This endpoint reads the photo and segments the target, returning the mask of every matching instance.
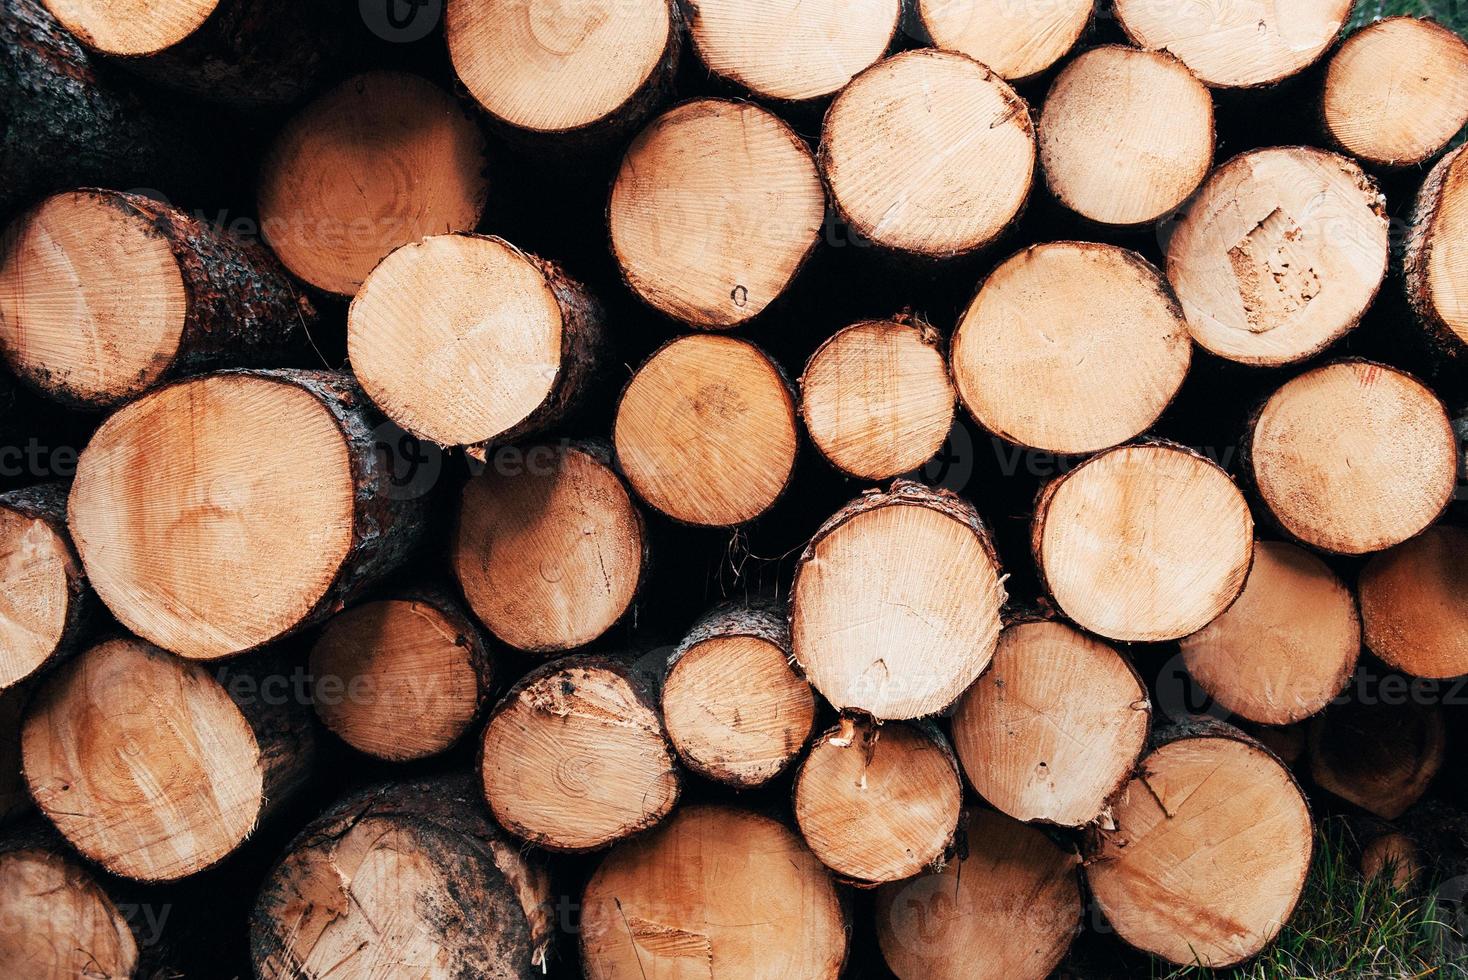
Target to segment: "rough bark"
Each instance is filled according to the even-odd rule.
[[[400,493],[394,485],[390,460],[377,450],[375,432],[384,422],[349,374],[339,372],[293,369],[234,370],[168,383],[114,415],[95,435],[80,459],[69,506],[69,517],[76,544],[99,595],[117,617],[133,631],[181,655],[197,659],[217,659],[256,649],[327,617],[402,563],[418,542],[426,520],[423,498]],[[329,414],[344,444],[351,493],[350,535],[341,560],[319,574],[331,578],[301,614],[283,591],[273,597],[265,612],[205,580],[208,572],[199,572],[193,583],[209,613],[225,621],[208,623],[209,632],[190,628],[191,620],[177,609],[176,585],[159,584],[157,574],[140,564],[139,549],[165,546],[156,528],[136,526],[123,544],[117,535],[114,494],[140,480],[172,480],[164,487],[185,493],[191,484],[174,478],[174,470],[160,471],[165,463],[120,468],[119,448],[132,453],[142,435],[135,429],[154,413],[183,397],[191,407],[197,397],[217,401],[229,396],[228,382],[241,380],[292,387],[306,393]],[[217,468],[215,492],[253,486],[233,472]],[[200,557],[210,561],[224,545],[209,538]],[[188,511],[187,517],[207,530],[211,525],[207,518]],[[196,460],[190,481],[214,460]],[[257,526],[248,529],[254,535],[289,532]],[[246,566],[252,576],[267,576],[268,569]],[[202,396],[184,387],[209,385]],[[235,511],[241,521],[253,514]]]
[[[183,40],[149,55],[114,55],[114,61],[143,77],[198,98],[258,111],[296,102],[312,88],[334,56],[340,26],[332,23],[334,9],[329,0],[220,0],[207,19]],[[90,45],[101,54],[113,54]]]
[[[1403,244],[1402,262],[1404,291],[1411,308],[1435,350],[1445,357],[1455,360],[1468,353],[1468,341],[1450,325],[1434,300],[1431,287],[1430,266],[1435,247],[1454,248],[1458,243],[1440,238],[1438,225],[1448,191],[1460,182],[1451,179],[1458,170],[1466,147],[1460,147],[1443,156],[1427,174],[1414,200],[1408,219],[1407,234]]]
[[[317,740],[304,698],[292,696],[290,666],[284,659],[272,657],[212,673],[204,665],[180,659],[134,638],[109,640],[89,649],[45,681],[27,709],[22,732],[23,772],[38,807],[76,849],[114,874],[143,881],[172,881],[213,867],[234,851],[309,779]]]
[[[120,391],[90,392],[76,390],[41,366],[29,370],[16,366],[19,376],[42,393],[75,408],[92,409],[112,407],[167,379],[232,366],[263,366],[281,360],[286,349],[317,323],[317,311],[269,250],[257,242],[243,240],[223,230],[213,228],[182,211],[139,194],[86,187],[81,193],[92,195],[126,215],[140,217],[166,242],[177,264],[185,292],[186,311],[176,350],[160,353],[146,375]],[[23,216],[12,229],[20,230],[27,219]]]
[[[345,956],[363,955],[371,963],[407,968],[409,959],[434,975],[470,976],[487,980],[531,980],[546,973],[553,937],[550,882],[541,862],[483,815],[470,777],[457,775],[374,787],[334,805],[300,832],[264,883],[251,917],[250,951],[257,977],[315,978],[332,975]],[[382,932],[374,916],[413,916],[411,932]]]
[[[37,0],[8,0],[0,14],[0,171],[6,175],[0,190],[0,212],[5,212],[45,192],[78,185],[104,183],[114,186],[156,186],[172,195],[196,189],[208,178],[218,178],[222,162],[212,148],[219,145],[187,125],[180,108],[154,105],[76,41]]]

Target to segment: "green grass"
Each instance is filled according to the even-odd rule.
[[[1348,31],[1380,18],[1397,15],[1407,15],[1431,18],[1462,33],[1468,30],[1468,3],[1463,0],[1357,0],[1347,25]]]
[[[1298,978],[1358,978],[1457,980],[1468,978],[1468,937],[1462,934],[1462,923],[1468,920],[1455,905],[1439,905],[1432,886],[1409,894],[1391,886],[1384,875],[1365,882],[1349,859],[1345,827],[1337,820],[1326,820],[1318,832],[1314,864],[1298,909],[1273,945],[1260,956],[1238,968],[1218,972],[1198,967],[1157,974],[1170,980],[1224,978],[1231,980],[1294,980]]]

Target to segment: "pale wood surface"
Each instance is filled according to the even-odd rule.
[[[1042,831],[989,810],[978,809],[964,823],[968,854],[954,858],[941,871],[884,886],[877,895],[876,926],[883,957],[900,980],[1043,980],[1060,963],[1081,925],[1083,910],[1078,874],[1079,856],[1058,847]]]
[[[1179,638],[1200,629],[1228,607],[1243,588],[1252,557],[1253,520],[1242,493],[1218,465],[1185,448],[1171,444],[1145,443],[1104,451],[1050,482],[1042,491],[1032,523],[1032,550],[1047,588],[1062,611],[1081,626],[1108,638],[1126,641],[1157,641]]]
[[[1039,118],[1036,136],[1047,187],[1063,204],[1090,220],[1109,225],[1132,226],[1152,222],[1183,203],[1202,182],[1211,165],[1215,137],[1212,96],[1182,63],[1166,52],[1146,52],[1118,45],[1105,45],[1088,50],[1068,63],[1048,90]]]
[[[1440,525],[1373,557],[1362,571],[1358,583],[1366,645],[1391,666],[1415,677],[1450,678],[1468,674],[1468,612],[1462,600],[1468,592],[1468,530],[1459,527]]]
[[[969,252],[991,242],[1012,223],[1029,197],[1037,149],[1028,106],[1003,79],[965,55],[928,49],[905,51],[866,70],[839,93],[824,118],[820,151],[821,168],[837,209],[858,235],[884,247],[928,257],[943,257]]]
[[[1273,939],[1295,907],[1304,884],[1312,852],[1313,828],[1306,802],[1293,778],[1272,755],[1244,738],[1215,734],[1173,739],[1143,758],[1141,774],[1132,779],[1114,812],[1115,829],[1103,831],[1085,868],[1087,881],[1106,918],[1124,941],[1179,965],[1229,966],[1252,956]]]
[[[600,123],[626,105],[656,75],[674,37],[675,23],[668,0],[597,0],[569,5],[549,0],[452,0],[446,4],[445,36],[455,72],[471,94],[486,111],[512,125],[539,132],[562,132]]]
[[[1354,328],[1377,293],[1387,270],[1389,247],[1385,201],[1375,185],[1353,160],[1308,147],[1275,147],[1245,152],[1216,168],[1187,206],[1166,239],[1166,271],[1184,310],[1195,341],[1216,355],[1250,365],[1271,366],[1295,362],[1318,353]]]
[[[484,137],[461,105],[452,96],[418,76],[393,71],[375,71],[352,77],[306,105],[280,132],[260,170],[259,209],[264,236],[287,267],[297,276],[325,292],[351,297],[373,267],[394,248],[428,235],[473,229],[484,210],[488,193]]]
[[[630,145],[613,184],[608,212],[612,250],[628,283],[643,300],[661,312],[700,328],[727,328],[758,315],[784,291],[816,245],[824,216],[824,192],[809,148],[780,118],[753,104],[717,99],[699,99],[673,108],[651,122]]]
[[[1407,17],[1391,17],[1367,26],[1351,35],[1331,57],[1325,76],[1322,110],[1326,131],[1344,150],[1372,163],[1389,166],[1405,166],[1420,163],[1441,150],[1468,121],[1468,45],[1457,33],[1435,22]]]
[[[1455,491],[1459,449],[1444,408],[1432,391],[1409,375],[1387,366],[1366,361],[1342,361],[1318,367],[1284,384],[1266,402],[1253,425],[1250,437],[1250,473],[1266,506],[1286,531],[1313,547],[1337,553],[1360,554],[1390,547],[1422,531],[1441,514]]]
[[[1062,453],[1094,452],[1122,442],[1150,429],[1181,387],[1191,362],[1192,346],[1178,302],[1160,273],[1136,253],[1113,246],[1086,242],[1057,242],[1032,246],[997,265],[961,317],[952,342],[951,369],[960,398],[973,417],[988,430],[1017,444]]]
[[[728,806],[690,805],[679,810],[666,827],[618,847],[603,862],[586,887],[582,904],[581,950],[588,980],[690,980],[724,975],[755,980],[835,980],[845,962],[848,940],[841,902],[826,870],[795,833],[769,817]]]
[[[725,526],[752,520],[769,508],[784,489],[793,469],[798,444],[795,398],[780,369],[765,353],[746,340],[707,334],[680,337],[661,348],[633,375],[618,404],[613,429],[617,457],[630,484],[641,499],[675,519],[694,525]]]
[[[960,699],[951,720],[954,747],[971,784],[985,801],[1017,820],[1080,827],[1102,815],[1111,797],[1128,778],[1145,744],[1152,713],[1146,690],[1133,668],[1115,649],[1059,621],[1021,621],[1004,629],[990,667]]]
[[[1248,720],[1267,725],[1288,725],[1317,713],[1342,691],[1355,667],[1361,643],[1361,620],[1349,589],[1325,563],[1305,549],[1286,542],[1262,541],[1255,543],[1253,563],[1243,591],[1231,607],[1203,629],[1183,639],[1180,645],[1187,671],[1221,707]]]

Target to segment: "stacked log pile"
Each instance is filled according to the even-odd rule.
[[[0,27],[0,977],[591,978],[598,980],[1101,977],[1240,965],[1287,929],[1310,873],[1319,815],[1345,813],[1372,829],[1360,860],[1410,890],[1451,865],[1421,830],[1467,799],[1453,773],[1468,675],[1468,534],[1461,505],[1468,401],[1468,156],[1450,144],[1468,120],[1468,44],[1448,26],[1407,16],[1352,22],[1349,0],[1301,5],[1090,3],[899,0],[466,0],[388,6],[274,0],[6,0]]]

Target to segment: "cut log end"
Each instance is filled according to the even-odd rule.
[[[1431,391],[1411,376],[1387,366],[1363,361],[1343,361],[1316,368],[1284,384],[1267,400],[1252,427],[1249,455],[1251,475],[1268,510],[1288,533],[1312,546],[1336,553],[1359,554],[1387,548],[1419,533],[1440,515],[1455,492],[1458,449],[1445,408]]]
[[[1215,732],[1170,740],[1142,760],[1142,772],[1130,782],[1114,810],[1115,829],[1099,831],[1085,868],[1090,889],[1110,923],[1124,941],[1181,966],[1229,967],[1256,954],[1272,941],[1293,911],[1305,883],[1312,853],[1313,831],[1307,803],[1291,775],[1271,754],[1239,733],[1221,734],[1228,726],[1215,726]]]
[[[690,33],[701,58],[711,71],[747,88],[758,95],[777,100],[800,101],[831,95],[884,55],[898,27],[901,4],[898,0],[817,0],[707,0],[691,6]]]
[[[833,465],[858,479],[883,480],[917,469],[939,452],[953,425],[955,394],[936,331],[918,319],[859,322],[843,329],[822,344],[811,357],[801,378],[802,414],[814,444]]]
[[[1424,870],[1422,854],[1410,837],[1400,832],[1388,832],[1372,838],[1363,848],[1360,860],[1360,869],[1363,878],[1370,882],[1376,879],[1384,879],[1391,888],[1399,892],[1409,891],[1420,879]]]
[[[768,817],[729,807],[693,805],[682,808],[667,825],[647,837],[621,845],[608,856],[587,884],[582,903],[581,947],[588,980],[625,980],[645,976],[679,976],[784,977],[836,980],[847,956],[847,926],[840,899],[828,873],[795,833]]]
[[[1266,0],[1243,0],[1215,7],[1158,3],[1153,0],[1117,0],[1115,12],[1123,29],[1140,48],[1168,51],[1180,58],[1206,85],[1221,88],[1254,88],[1272,85],[1299,73],[1318,60],[1334,41],[1351,12],[1352,0],[1329,0],[1304,7],[1278,7]]]
[[[339,416],[334,394],[318,387],[341,377],[321,372],[222,373],[165,386],[128,405],[102,425],[80,457],[68,507],[73,538],[91,582],[108,607],[132,632],[181,655],[201,659],[229,656],[271,641],[323,612],[321,604],[359,554],[358,517],[385,488],[371,485],[355,468],[372,449],[369,438]],[[410,529],[384,512],[365,544],[384,545]]]
[[[484,733],[481,773],[485,795],[498,822],[514,833],[547,849],[571,852],[592,851],[660,823],[672,810],[679,796],[682,781],[655,704],[626,668],[604,658],[571,658],[546,665],[524,678],[497,706]]]
[[[836,97],[824,120],[820,154],[821,167],[839,213],[859,236],[886,248],[930,258],[943,258],[974,251],[995,240],[1016,218],[1030,193],[1037,150],[1028,105],[1001,79],[975,60],[956,53],[924,49],[904,52],[878,64],[859,75]]]
[[[604,0],[567,7],[550,0],[516,3],[501,0],[455,0],[447,5],[445,33],[455,72],[476,101],[493,116],[513,126],[540,133],[564,133],[608,122],[629,108],[643,90],[656,83],[677,49],[676,23],[668,0],[633,0],[627,3]]]
[[[6,924],[0,943],[0,971],[12,977],[92,977],[119,980],[135,976],[140,960],[139,945],[125,915],[83,866],[55,850],[33,847],[22,847],[0,854],[0,920]]]
[[[1094,452],[1130,439],[1151,427],[1182,385],[1190,364],[1192,346],[1179,305],[1161,274],[1137,254],[1114,246],[1090,243],[1062,242],[1032,246],[1000,264],[989,276],[961,319],[953,340],[952,370],[960,398],[976,421],[999,436],[1025,446],[1061,453]]]
[[[370,397],[402,428],[443,445],[471,445],[509,438],[533,423],[548,422],[561,415],[577,395],[600,335],[600,309],[580,288],[555,269],[498,238],[469,234],[432,236],[394,250],[366,277],[348,313],[348,351],[354,373]]]
[[[307,105],[281,132],[262,166],[259,207],[263,231],[272,248],[295,275],[326,292],[351,297],[378,262],[397,247],[432,234],[473,229],[486,204],[485,142],[478,128],[452,96],[415,75],[377,70],[347,80]]]
[[[1318,787],[1385,820],[1396,820],[1422,797],[1444,763],[1446,747],[1446,727],[1439,705],[1384,697],[1372,700],[1358,699],[1336,705],[1312,721],[1308,736],[1311,775]]]
[[[220,0],[122,0],[45,0],[47,6],[60,23],[89,48],[104,54],[115,56],[142,56],[156,53],[178,44],[198,30],[220,5]]]
[[[452,549],[452,562],[460,584],[476,616],[501,640],[525,652],[548,653],[586,645],[606,632],[629,608],[641,583],[646,555],[642,520],[617,474],[587,446],[529,446],[517,456],[524,465],[509,466],[509,457],[496,456],[487,470],[464,486],[458,528]]]
[[[254,828],[266,805],[266,764],[262,748],[245,716],[205,667],[180,660],[137,640],[111,640],[85,652],[42,686],[26,715],[21,736],[25,778],[38,807],[79,852],[116,874],[148,881],[177,879],[213,865],[236,848]]]
[[[774,114],[749,103],[704,99],[682,104],[654,120],[631,144],[613,184],[608,212],[612,250],[631,289],[655,309],[698,328],[726,329],[756,316],[785,290],[816,244],[824,216],[824,193],[809,147]]]
[[[1326,72],[1322,109],[1327,134],[1344,151],[1376,165],[1395,167],[1417,165],[1439,152],[1468,121],[1468,45],[1457,33],[1433,21],[1401,16],[1376,21],[1353,33],[1332,56]]]
[[[642,519],[616,473],[585,446],[533,446],[521,453],[525,467],[503,472],[497,462],[464,487],[452,557],[460,584],[476,616],[509,646],[542,654],[583,646],[606,632],[630,607],[643,576],[644,548]]]
[[[1032,528],[1032,549],[1048,590],[1065,614],[1084,628],[1114,640],[1151,642],[1178,638],[1198,630],[1230,606],[1243,587],[1252,557],[1253,521],[1243,495],[1220,467],[1194,452],[1172,444],[1148,443],[1104,451],[1047,485],[1037,503]]]
[[[1008,81],[1024,81],[1043,72],[1058,61],[1075,46],[1087,27],[1093,12],[1093,4],[1087,0],[1056,0],[1044,4],[1013,3],[1008,0],[917,0],[917,15],[935,47],[962,53],[984,65]]]
[[[798,445],[795,399],[782,373],[769,357],[749,342],[719,335],[685,335],[661,348],[633,376],[618,404],[613,430],[617,456],[632,487],[642,499],[673,518],[693,525],[728,526],[750,521],[768,509],[785,489],[794,465]]]
[[[309,665],[313,683],[313,704],[324,725],[358,751],[390,761],[420,759],[446,750],[466,732],[487,695],[492,678],[488,653],[476,630],[465,616],[444,599],[417,597],[373,602],[339,614],[330,621],[311,651]]]
[[[265,882],[252,915],[250,945],[256,975],[264,980],[358,976],[391,966],[430,977],[466,976],[528,980],[546,973],[553,909],[549,878],[537,859],[483,816],[469,779],[439,779],[381,787],[341,802],[306,827]]]
[[[999,614],[1006,597],[1000,569],[987,532],[972,507],[953,495],[901,481],[889,492],[871,492],[846,506],[823,525],[796,566],[791,594],[793,652],[814,687],[839,709],[857,709],[880,719],[902,720],[935,713],[952,704],[989,663],[999,631]]]
[[[845,878],[862,885],[873,885],[904,879],[940,862],[952,844],[962,808],[962,786],[952,751],[935,729],[898,723],[880,726],[848,720],[815,740],[797,774],[794,791],[794,810],[803,838],[821,861]]]
[[[1355,162],[1331,153],[1306,147],[1277,147],[1246,152],[1216,168],[1186,208],[1166,243],[1166,271],[1183,307],[1195,341],[1216,355],[1245,364],[1271,366],[1297,362],[1318,353],[1353,329],[1375,297],[1388,267],[1389,237],[1384,197]]]
[[[1183,203],[1202,182],[1212,163],[1214,140],[1213,106],[1211,94],[1178,59],[1164,52],[1148,52],[1118,45],[1104,45],[1078,56],[1058,75],[1045,100],[1038,124],[1038,146],[1048,188],[1062,204],[1089,220],[1108,225],[1133,226],[1151,223]]]
[[[812,733],[816,708],[811,686],[790,667],[788,630],[779,614],[758,609],[717,610],[698,624],[674,653],[661,690],[661,705],[669,737],[682,760],[693,770],[709,778],[741,788],[763,785],[792,765]]]
[[[170,366],[182,338],[189,300],[180,268],[167,240],[146,217],[129,208],[120,195],[106,191],[80,190],[53,195],[19,218],[7,229],[0,266],[0,340],[7,362],[19,376],[42,390],[54,389],[83,404],[110,404],[146,389]]]
[[[1362,571],[1358,584],[1366,646],[1391,667],[1413,676],[1444,679],[1468,675],[1468,613],[1461,600],[1468,591],[1468,529],[1439,525],[1374,557]]]
[[[1221,707],[1252,722],[1267,725],[1290,725],[1317,713],[1342,691],[1355,667],[1361,643],[1361,626],[1352,594],[1323,561],[1303,549],[1284,542],[1256,542],[1253,561],[1243,592],[1231,607],[1206,627],[1180,641],[1183,658],[1188,672]]]
[[[966,980],[975,976],[1043,980],[1060,964],[1081,926],[1083,912],[1076,854],[1063,851],[1041,831],[989,810],[974,811],[964,827],[965,851],[939,872],[884,886],[877,895],[876,926],[882,955],[899,980]]]
[[[954,746],[970,782],[984,799],[1014,819],[1080,827],[1094,820],[1125,782],[1145,744],[1151,712],[1146,690],[1132,668],[1114,649],[1062,623],[1039,621],[1013,624],[1002,633],[991,665],[959,702],[951,723]]]
[[[73,550],[65,527],[65,490],[60,484],[0,495],[0,554],[6,557],[0,565],[0,594],[5,595],[6,611],[0,618],[0,690],[10,689],[75,650],[86,624],[88,593],[82,567]]]
[[[1432,339],[1451,355],[1462,355],[1468,348],[1468,157],[1460,146],[1442,158],[1428,174],[1415,201],[1404,246],[1404,276],[1407,298]]]

